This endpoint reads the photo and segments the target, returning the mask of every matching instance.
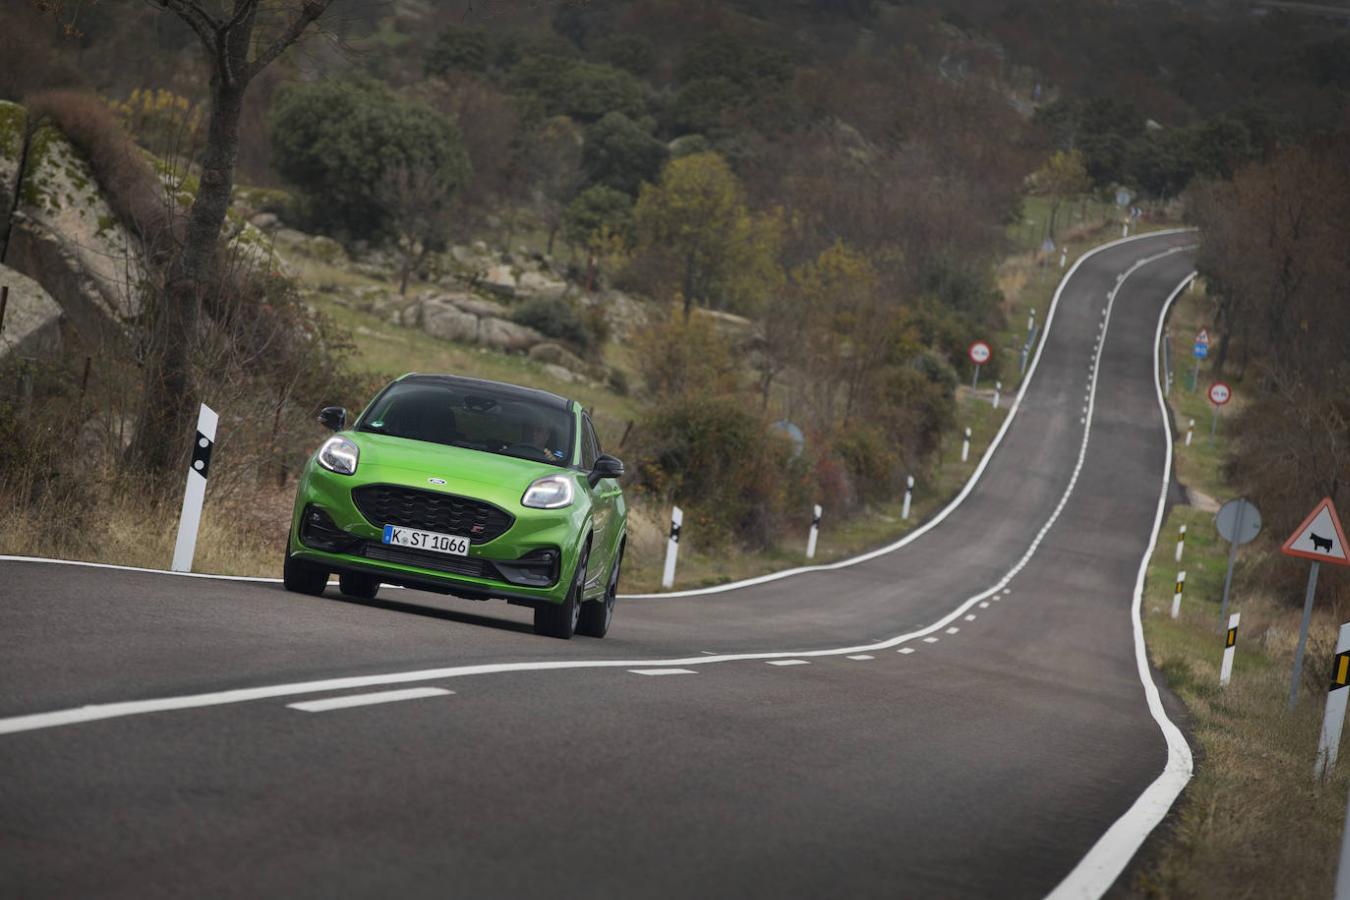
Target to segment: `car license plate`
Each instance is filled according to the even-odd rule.
[[[386,544],[431,551],[453,555],[467,555],[470,543],[469,538],[459,536],[449,535],[390,525],[385,525],[382,542]]]

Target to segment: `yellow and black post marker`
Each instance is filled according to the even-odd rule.
[[[1175,562],[1180,563],[1182,559],[1187,529],[1187,525],[1183,524],[1179,527],[1179,532],[1175,554]]]
[[[1171,610],[1171,618],[1175,619],[1178,618],[1185,585],[1186,575],[1186,571],[1182,571],[1178,574],[1175,586],[1173,603]]]
[[[1335,763],[1350,692],[1344,689],[1350,686],[1350,623],[1341,625],[1332,664],[1331,679],[1314,771],[1315,779],[1325,778]]]
[[[1240,614],[1235,613],[1230,616],[1226,633],[1225,644],[1220,673],[1220,687],[1227,686],[1231,678],[1233,663],[1235,652]]]

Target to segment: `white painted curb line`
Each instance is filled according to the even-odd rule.
[[[1165,514],[1173,460],[1173,435],[1163,390],[1158,381],[1159,350],[1162,330],[1168,312],[1179,293],[1197,277],[1193,272],[1169,296],[1160,314],[1154,344],[1154,379],[1166,437],[1165,468],[1151,537],[1138,569],[1131,613],[1137,670],[1150,712],[1161,731],[1167,747],[1167,760],[1161,773],[1097,842],[1073,870],[1048,896],[1052,900],[1101,897],[1111,887],[1151,832],[1164,818],[1192,776],[1193,760],[1189,746],[1178,728],[1167,716],[1149,667],[1142,626],[1141,609],[1146,572],[1157,542]]]

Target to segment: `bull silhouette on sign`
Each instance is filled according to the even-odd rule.
[[[1312,532],[1309,532],[1309,537],[1312,542],[1314,550],[1323,550],[1328,553],[1332,552],[1333,541],[1331,538],[1323,537]]]

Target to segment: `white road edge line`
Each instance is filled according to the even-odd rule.
[[[872,660],[876,657],[866,654],[856,654],[854,655],[849,655],[847,658],[851,660],[860,661],[865,661]]]
[[[445,689],[433,687],[421,687],[353,695],[347,695],[330,698],[287,704],[287,708],[313,713],[341,709],[453,694],[454,692]]]
[[[619,595],[620,599],[667,599],[712,595],[807,573],[837,570],[861,563],[904,547],[941,523],[965,500],[978,482],[1015,418],[1039,364],[1063,291],[1079,267],[1096,254],[1130,242],[1197,231],[1193,228],[1176,228],[1144,233],[1116,239],[1092,248],[1081,255],[1065,273],[1057,287],[1041,331],[1041,339],[1007,416],[969,478],[956,497],[924,524],[893,543],[857,556],[827,564],[798,567],[748,579],[704,588],[659,593]],[[22,556],[0,556],[0,562],[30,562],[51,563],[176,576],[270,583],[279,583],[281,579],[247,576],[225,576],[200,573],[173,573],[162,570],[111,564]],[[1132,272],[1142,265],[1136,261],[1128,271]],[[1089,368],[1095,380],[1095,364]]]
[[[792,658],[794,659],[775,659],[766,661],[768,665],[777,666],[790,666],[805,665],[810,664],[808,660]]]
[[[579,669],[652,667],[684,667],[714,663],[756,660],[783,661],[788,658],[839,656],[889,649],[922,637],[927,644],[939,641],[933,635],[970,610],[976,603],[1011,592],[1006,587],[1029,562],[1071,496],[1084,462],[1091,429],[1084,430],[1077,462],[1062,497],[1021,558],[995,585],[969,598],[932,624],[885,640],[857,646],[819,650],[726,654],[669,659],[617,660],[575,660],[492,663],[370,675],[353,676],[171,697],[106,703],[0,719],[0,735],[151,713],[225,705],[283,696],[291,696],[391,684],[398,684],[491,674]],[[1176,247],[1149,258],[1148,263],[1190,248]],[[1126,272],[1121,282],[1142,265],[1137,263]],[[1056,292],[1056,304],[1066,280]],[[968,492],[972,481],[953,504]],[[1122,242],[1117,240],[1097,250]]]
[[[1155,549],[1165,515],[1173,461],[1173,435],[1162,387],[1159,381],[1159,348],[1168,311],[1175,300],[1198,273],[1192,272],[1169,296],[1160,315],[1155,335],[1153,369],[1157,398],[1162,415],[1166,441],[1165,465],[1152,534],[1139,566],[1131,608],[1136,664],[1149,709],[1167,745],[1167,760],[1161,773],[1094,845],[1077,865],[1048,896],[1049,900],[1101,897],[1108,891],[1153,830],[1165,817],[1193,775],[1193,759],[1190,748],[1179,728],[1167,716],[1148,664],[1141,614],[1143,590],[1148,564]]]

